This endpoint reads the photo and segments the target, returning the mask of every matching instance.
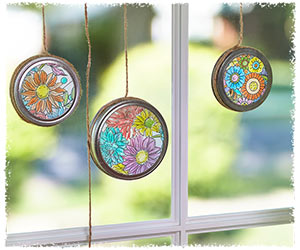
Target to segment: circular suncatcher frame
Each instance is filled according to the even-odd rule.
[[[168,144],[168,132],[166,124],[162,116],[157,109],[147,102],[141,99],[130,97],[125,97],[114,100],[108,103],[99,110],[91,123],[90,131],[91,137],[91,155],[93,160],[99,169],[112,177],[125,180],[133,180],[141,178],[151,173],[159,166],[165,155]]]
[[[270,91],[272,84],[272,69],[266,57],[258,50],[250,47],[235,47],[237,48],[232,48],[226,51],[220,56],[213,69],[211,81],[213,93],[220,104],[229,109],[234,111],[243,112],[255,109],[263,103]]]
[[[60,57],[52,55],[38,55],[29,58],[21,63],[16,69],[12,77],[10,87],[10,95],[12,103],[17,113],[25,121],[40,126],[52,126],[60,123],[69,117],[75,110],[79,103],[81,95],[81,88],[79,75],[73,65],[64,59]]]

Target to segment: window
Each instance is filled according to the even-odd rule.
[[[124,182],[118,185],[124,192],[116,199],[112,199],[107,205],[100,197],[106,192],[118,193],[116,181],[111,183],[107,190],[93,188],[93,223],[93,243],[98,244],[105,242],[121,242],[153,238],[158,238],[161,244],[169,244],[169,238],[174,245],[188,245],[189,235],[241,229],[264,226],[293,223],[292,207],[281,204],[277,207],[255,207],[251,209],[240,209],[234,212],[230,209],[211,211],[209,205],[206,206],[209,210],[202,212],[196,208],[195,213],[191,212],[194,201],[190,199],[191,191],[189,193],[190,178],[187,173],[195,166],[191,166],[189,156],[191,144],[189,127],[194,118],[189,117],[190,108],[201,104],[190,98],[192,92],[197,90],[196,85],[189,84],[190,72],[194,53],[189,45],[189,4],[173,4],[172,12],[172,50],[170,46],[155,48],[145,45],[143,52],[145,52],[145,48],[159,60],[163,60],[165,66],[172,62],[172,84],[171,88],[167,83],[171,82],[169,78],[163,79],[166,83],[161,91],[170,93],[171,103],[166,98],[162,100],[155,99],[155,95],[149,95],[149,89],[140,94],[133,87],[132,94],[143,96],[148,100],[152,98],[153,103],[161,103],[162,112],[167,121],[171,138],[168,151],[169,156],[164,161],[164,166],[160,166],[152,175],[135,183]],[[41,245],[58,244],[63,245],[86,244],[88,228],[82,225],[70,225],[69,228],[58,229],[53,227],[43,230],[32,230],[28,232],[13,231],[8,234],[7,245]],[[147,190],[143,193],[138,193],[142,198],[136,206],[144,206],[146,214],[141,214],[139,218],[135,217],[134,221],[127,215],[129,219],[122,221],[122,216],[116,215],[115,220],[111,219],[104,222],[96,216],[106,216],[97,210],[103,204],[108,207],[117,206],[123,202],[131,202],[121,197],[131,190],[136,189],[144,184],[149,183],[149,190],[157,192],[155,200],[147,199]],[[77,199],[73,189],[63,188],[60,202],[67,208],[64,216],[68,217],[72,211],[69,210],[70,204],[64,202],[64,195],[72,195],[73,202],[85,205],[87,200]],[[105,76],[108,83],[115,84],[123,79],[115,77],[114,70],[121,64],[115,63],[111,69],[113,77]],[[161,196],[159,188],[155,189],[150,186],[154,182],[160,184],[165,181],[168,196]],[[157,214],[147,213],[147,209],[155,210],[155,206],[148,207],[155,202],[165,204],[158,209]],[[72,27],[56,26],[67,30],[76,29],[80,30],[80,23],[75,22]],[[132,51],[129,58],[144,58],[145,55],[139,55],[138,49]],[[55,131],[47,130],[49,134],[44,135],[40,129],[41,133],[40,139],[50,138]],[[115,12],[109,13],[117,18],[121,18],[120,8],[116,7]],[[87,222],[87,209],[83,206],[80,212],[86,216],[81,223]],[[100,106],[104,104],[106,100],[101,100],[102,104],[94,102],[92,109],[96,110]],[[51,184],[41,178],[40,182],[48,188]],[[91,22],[90,29],[100,27],[92,23],[92,11],[90,15]],[[133,59],[129,70],[139,66]],[[109,19],[105,19],[105,10],[100,8],[96,11],[103,11],[104,15],[102,20],[109,22]],[[82,47],[82,58],[85,58],[84,45],[76,44]],[[26,166],[19,166],[19,171],[27,171]],[[78,116],[84,117],[84,111],[79,109]],[[101,175],[102,181],[108,181],[109,177]],[[86,168],[77,170],[83,175]],[[171,74],[168,67],[161,69]],[[55,43],[64,44],[59,38]],[[150,18],[152,13],[144,9]],[[74,126],[74,130],[80,131],[80,127]],[[111,60],[104,54],[102,59]],[[61,175],[65,182],[68,176]],[[123,45],[113,44],[117,47],[120,46],[120,52]],[[72,139],[68,143],[77,145]],[[164,7],[158,7],[158,14]],[[169,60],[170,56],[170,51],[172,51],[172,60]],[[97,91],[105,93],[105,88]],[[146,82],[144,86],[148,86],[152,83]],[[86,166],[84,158],[81,165]],[[79,215],[77,210],[72,216]],[[141,29],[148,27],[141,24]],[[113,96],[106,96],[108,101]],[[47,144],[56,143],[50,140]],[[54,174],[62,170],[58,168]],[[120,213],[128,213],[120,209]],[[46,195],[51,197],[51,191]],[[97,226],[97,220],[102,224]],[[63,132],[64,126],[59,127]],[[155,65],[148,65],[148,67],[155,67]],[[64,49],[68,50],[66,43]],[[70,124],[76,124],[75,119],[74,121]],[[104,32],[102,29],[96,32]],[[78,151],[84,149],[79,147]],[[66,149],[62,145],[62,150]],[[143,76],[147,81],[147,77]]]
[[[191,27],[189,34],[189,143],[189,215],[193,216],[232,212],[268,209],[293,206],[294,196],[291,183],[292,173],[292,123],[291,112],[293,108],[292,91],[292,81],[293,69],[288,60],[292,54],[288,52],[290,48],[287,41],[282,45],[275,43],[271,45],[267,36],[273,36],[274,31],[270,31],[268,35],[263,32],[271,20],[275,21],[277,13],[286,14],[292,6],[274,5],[266,8],[259,5],[245,4],[243,8],[244,32],[243,45],[261,49],[270,61],[273,73],[273,82],[270,94],[264,103],[258,108],[249,112],[239,113],[228,110],[219,105],[212,93],[210,84],[211,70],[224,50],[236,44],[238,33],[239,5],[216,4],[204,6],[199,10],[196,4],[190,3],[189,23]],[[288,17],[282,19],[276,27],[287,25],[291,21]],[[209,39],[214,41],[214,46],[209,46],[205,41]],[[260,20],[259,28],[252,23],[258,19]],[[204,22],[208,23],[204,27],[196,24]],[[287,39],[291,35],[286,34]]]

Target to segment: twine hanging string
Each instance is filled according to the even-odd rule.
[[[87,6],[86,2],[84,6],[85,20],[85,32],[88,45],[88,61],[86,71],[86,121],[87,137],[87,141],[88,161],[88,166],[89,186],[89,191],[88,189],[89,195],[89,230],[88,243],[89,249],[91,246],[92,231],[91,214],[91,163],[90,165],[91,139],[89,123],[89,83],[91,64],[91,45],[88,27],[88,19]]]
[[[244,27],[243,18],[243,14],[242,3],[240,3],[240,17],[239,24],[240,28],[239,35],[239,40],[237,46],[238,47],[240,47],[242,43],[243,39],[243,31]]]
[[[128,95],[128,59],[127,42],[127,5],[125,4],[123,5],[124,17],[124,43],[125,59],[126,76],[126,84],[125,97],[129,96]]]
[[[43,38],[42,36],[43,44],[43,53],[48,55],[49,54],[48,52],[47,41],[46,32],[45,17],[45,11],[44,4],[42,4],[42,12],[43,28]]]

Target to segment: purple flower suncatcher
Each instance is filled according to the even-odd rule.
[[[95,162],[105,172],[114,177],[125,179],[133,179],[140,178],[150,173],[158,166],[165,154],[167,145],[167,130],[165,122],[159,112],[151,105],[137,98],[121,98],[120,104],[113,102],[112,106],[118,106],[111,109],[109,105],[99,111],[92,123],[92,141],[93,139],[92,155]]]

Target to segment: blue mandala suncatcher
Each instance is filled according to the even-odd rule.
[[[243,112],[255,109],[263,103],[269,94],[272,84],[272,72],[270,64],[264,55],[256,49],[248,47],[237,47],[228,50],[221,55],[214,67],[211,81],[213,93],[220,104],[231,110]]]
[[[119,179],[132,180],[141,178],[151,173],[159,166],[165,155],[168,144],[168,132],[166,124],[162,116],[157,109],[145,101],[137,98],[129,97],[124,97],[112,101],[101,108],[96,115],[91,124],[91,155],[94,162],[102,171],[111,176]]]

